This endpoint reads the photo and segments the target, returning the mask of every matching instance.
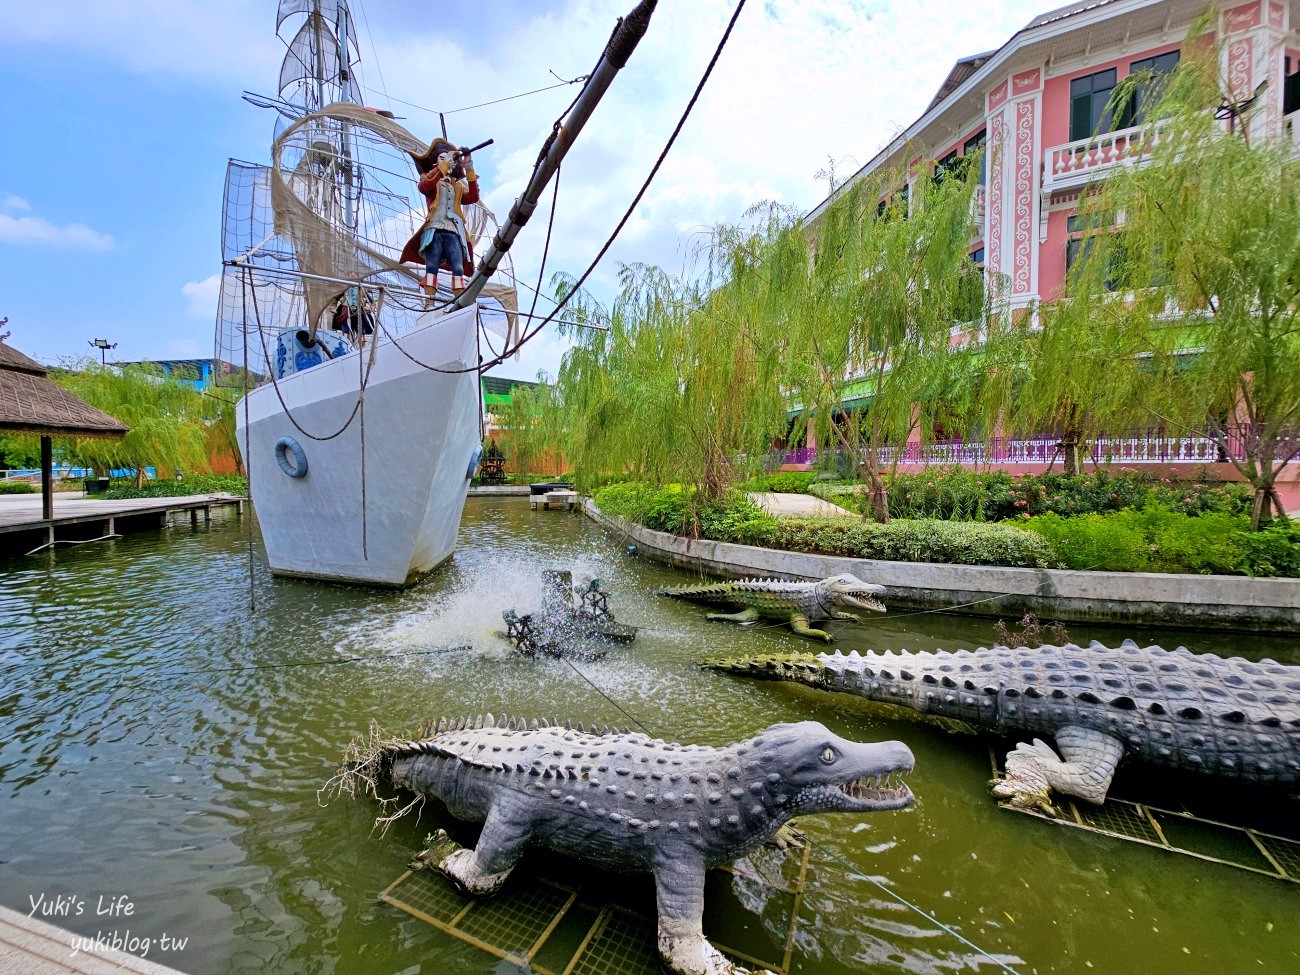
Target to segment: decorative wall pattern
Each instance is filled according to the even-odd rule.
[[[1008,87],[1005,81],[995,87],[988,97],[988,109],[991,113],[1005,103],[1008,95]]]
[[[988,178],[987,195],[987,236],[986,265],[990,284],[996,287],[1003,270],[1002,256],[1004,197],[1003,155],[1004,147],[1004,113],[999,111],[988,120],[987,127]]]
[[[1035,159],[1035,100],[1029,99],[1017,103],[1014,108],[1015,122],[1014,190],[1015,194],[1012,254],[1012,294],[1017,295],[1032,294],[1032,225],[1034,194],[1033,168]]]
[[[1234,99],[1248,98],[1253,90],[1253,57],[1254,49],[1253,38],[1247,37],[1229,42],[1227,60],[1227,80],[1229,91]]]
[[[1261,9],[1260,4],[1258,0],[1227,10],[1224,14],[1224,23],[1225,31],[1229,33],[1245,30],[1258,26],[1261,22]]]

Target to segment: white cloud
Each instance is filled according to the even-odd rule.
[[[214,274],[202,280],[187,282],[179,289],[187,302],[187,310],[190,315],[212,318],[216,313],[221,284],[220,274]]]
[[[588,286],[605,300],[616,290],[618,262],[645,262],[679,270],[693,245],[692,230],[739,219],[749,206],[766,198],[807,211],[823,198],[826,184],[813,176],[832,156],[842,176],[873,156],[896,132],[920,115],[957,58],[997,47],[1050,3],[1046,0],[1010,0],[997,4],[934,0],[922,5],[898,0],[755,0],[746,6],[707,86],[657,179]],[[553,0],[547,4],[487,3],[449,31],[436,19],[412,17],[408,2],[366,3],[367,26],[359,23],[365,100],[406,117],[403,124],[423,140],[438,133],[438,114],[383,99],[382,87],[395,98],[443,111],[550,84],[550,70],[568,78],[589,72],[617,17],[626,13],[634,0]],[[627,207],[684,108],[735,6],[735,0],[660,3],[644,40],[592,116],[565,163],[547,272],[584,270]],[[0,49],[26,46],[138,73],[273,93],[284,47],[273,35],[270,0],[130,0],[88,5],[82,0],[46,0],[39,4],[0,3]],[[496,143],[476,155],[486,202],[502,218],[522,188],[552,123],[578,90],[564,87],[446,117],[452,140],[473,144],[489,137]],[[550,200],[547,196],[512,251],[518,276],[531,283],[537,278]],[[565,344],[546,332],[502,370],[529,378],[542,366],[552,373]],[[181,291],[195,315],[212,315],[218,286],[215,278],[187,283]]]
[[[29,211],[31,208],[29,203],[25,198],[12,194],[4,196],[3,202],[0,202],[0,208],[14,210]]]
[[[14,217],[6,214],[0,214],[0,243],[57,247],[100,252],[110,250],[115,246],[115,240],[111,235],[100,233],[83,224],[75,223],[59,226],[37,216]]]
[[[260,0],[226,0],[220,4],[204,0],[115,0],[111,3],[86,4],[83,0],[47,0],[41,3],[0,3],[0,37],[3,45],[32,45],[75,50],[81,60],[113,63],[138,74],[165,74],[202,78],[205,82],[239,86],[251,70],[261,79],[276,70],[283,47],[274,36],[274,5]]]

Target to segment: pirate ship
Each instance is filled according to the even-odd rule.
[[[425,279],[425,268],[402,263],[403,245],[419,234],[428,214],[416,186],[432,149],[385,112],[362,105],[355,26],[346,0],[279,0],[276,31],[288,44],[276,96],[245,93],[246,101],[277,113],[270,164],[229,161],[223,205],[223,264],[215,353],[223,380],[246,390],[236,409],[237,435],[270,568],[277,575],[383,586],[406,586],[453,555],[462,506],[482,448],[480,373],[484,347],[508,351],[518,344],[517,305],[509,249],[569,147],[647,27],[655,0],[645,0],[620,22],[577,99],[552,130],[525,189],[502,225],[480,201],[463,207],[463,235],[482,258],[464,288]]]

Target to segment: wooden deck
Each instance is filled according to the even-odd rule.
[[[64,975],[69,972],[84,975],[122,975],[127,972],[142,975],[182,975],[177,970],[126,952],[105,947],[82,949],[86,943],[81,936],[19,912],[0,907],[0,975]],[[155,938],[150,954],[159,954],[159,949]],[[179,951],[169,953],[183,958]],[[106,939],[116,932],[105,932]]]
[[[233,506],[241,516],[247,499],[227,494],[215,494],[113,501],[55,494],[53,518],[46,521],[42,516],[40,495],[0,495],[0,549],[40,550],[62,544],[76,544],[119,536],[125,532],[164,527],[187,515],[191,524],[197,524],[200,516],[207,522],[215,509]]]

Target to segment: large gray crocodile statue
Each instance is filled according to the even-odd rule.
[[[668,969],[692,975],[728,975],[739,971],[704,939],[701,926],[705,871],[740,858],[774,836],[792,816],[829,812],[870,812],[905,808],[914,797],[900,778],[913,768],[914,757],[902,742],[858,743],[840,738],[815,721],[774,725],[750,739],[725,748],[667,743],[644,735],[546,722],[487,717],[434,722],[421,740],[379,742],[364,752],[352,749],[337,779],[363,782],[371,791],[381,782],[441,800],[455,817],[485,823],[475,849],[461,849],[443,837],[431,862],[471,894],[487,896],[499,890],[530,841],[615,870],[653,872],[657,888],[659,953]]]
[[[811,627],[809,622],[828,620],[858,620],[857,616],[843,610],[855,609],[885,612],[885,607],[875,596],[886,589],[882,586],[865,583],[850,574],[842,574],[814,582],[797,582],[775,579],[745,579],[702,586],[660,589],[659,594],[696,602],[736,607],[738,612],[709,614],[708,619],[747,623],[763,618],[784,621],[797,634],[830,642],[833,638],[826,631]]]
[[[794,681],[845,692],[994,731],[1054,737],[1060,756],[1040,739],[1018,745],[1007,757],[1005,778],[993,784],[995,794],[1018,805],[1050,809],[1049,788],[1099,804],[1105,800],[1115,769],[1123,757],[1245,782],[1293,789],[1300,784],[1300,667],[1161,648],[1126,641],[1117,649],[1098,644],[1008,648],[1004,646],[960,651],[810,654],[706,662],[712,668],[751,677]]]

